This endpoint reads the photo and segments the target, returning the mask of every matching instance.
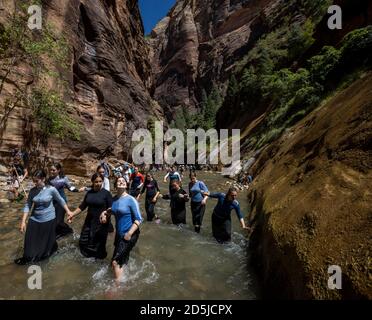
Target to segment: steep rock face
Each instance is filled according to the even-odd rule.
[[[327,104],[309,114],[278,141],[268,146],[261,154],[251,169],[256,178],[249,195],[252,209],[251,218],[255,227],[250,243],[258,269],[263,276],[266,296],[294,299],[351,299],[372,297],[371,267],[370,256],[372,225],[370,204],[372,193],[370,181],[372,177],[372,139],[372,73],[370,72],[347,89],[334,96]],[[328,267],[334,265],[340,266],[342,271],[342,290],[329,290],[328,285]]]
[[[189,109],[195,111],[202,99],[202,92],[204,88],[208,94],[213,86],[223,89],[221,85],[230,77],[232,66],[248,52],[250,46],[265,29],[263,21],[280,1],[276,0],[243,0],[238,1],[222,0],[179,0],[166,18],[161,21],[152,32],[149,42],[152,49],[151,60],[154,70],[155,81],[153,91],[154,97],[164,109],[168,120],[172,119],[180,106],[185,106]]]
[[[66,99],[73,104],[76,115],[83,127],[80,142],[50,140],[47,148],[38,154],[63,162],[67,167],[67,171],[76,174],[85,174],[91,170],[87,164],[87,159],[105,155],[111,155],[126,160],[130,151],[131,134],[137,128],[146,128],[148,116],[161,117],[159,109],[148,93],[152,80],[150,64],[147,59],[148,49],[143,36],[143,28],[137,2],[133,0],[107,0],[103,1],[87,0],[77,0],[59,1],[49,0],[43,2],[43,13],[47,23],[53,24],[65,37],[70,47],[71,56],[69,70],[63,75],[69,80],[71,93]],[[26,124],[24,120],[27,110],[16,108],[9,117],[1,142],[1,152],[5,155],[11,148],[26,145],[33,148],[36,138],[31,135],[24,137]]]
[[[338,30],[330,30],[328,27],[328,20],[330,16],[326,14],[316,27],[314,34],[315,43],[295,62],[296,66],[291,66],[295,69],[306,65],[307,60],[314,55],[318,54],[322,47],[327,46],[333,46],[338,47],[344,37],[350,32],[358,28],[366,27],[372,23],[372,2],[361,0],[354,1],[346,0],[335,0],[329,2],[339,6],[342,10],[342,29]],[[259,126],[266,115],[266,111],[271,107],[264,100],[260,104],[256,105],[248,110],[243,108],[238,104],[224,103],[217,113],[217,127],[222,128],[237,128],[242,129],[247,137]],[[279,3],[278,8],[283,7]],[[267,29],[265,33],[270,30]]]

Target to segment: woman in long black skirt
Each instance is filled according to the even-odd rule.
[[[92,184],[92,188],[87,192],[81,205],[72,213],[68,216],[68,220],[71,224],[73,218],[87,208],[89,209],[80,235],[79,245],[81,253],[86,257],[93,257],[99,259],[103,259],[107,257],[106,244],[109,228],[109,221],[101,225],[100,218],[101,213],[112,207],[112,194],[102,187],[103,180],[100,174],[96,173],[91,177]]]
[[[191,207],[193,224],[195,229],[195,232],[199,233],[201,228],[205,211],[206,206],[206,202],[209,196],[204,196],[203,192],[208,192],[208,188],[203,181],[197,180],[197,176],[195,172],[191,172],[190,175],[189,191],[191,199]]]
[[[35,187],[31,189],[24,209],[24,213],[20,228],[21,232],[25,232],[24,251],[23,257],[15,260],[15,263],[23,265],[24,264],[37,262],[45,259],[49,257],[57,250],[58,246],[56,240],[56,235],[55,231],[56,227],[56,218],[55,209],[53,205],[54,201],[61,205],[65,211],[69,214],[71,213],[65,201],[54,187],[45,185],[46,173],[42,170],[37,170],[33,175],[33,182],[35,183]],[[31,215],[26,228],[26,220],[31,210]]]
[[[216,193],[204,192],[204,195],[209,197],[218,199],[218,202],[213,211],[212,216],[212,230],[214,238],[220,243],[229,242],[231,241],[231,212],[233,209],[235,210],[241,225],[242,229],[251,230],[245,224],[243,216],[240,210],[240,206],[238,201],[236,200],[237,196],[237,188],[231,187],[227,194],[221,193]]]
[[[186,224],[186,207],[185,203],[189,201],[189,197],[186,191],[181,188],[180,183],[178,180],[174,180],[171,184],[171,193],[166,195],[162,196],[164,200],[169,200],[171,201],[170,206],[171,204],[171,213],[172,223],[176,225],[185,224]]]
[[[64,191],[65,188],[72,192],[79,192],[79,190],[73,186],[71,184],[67,176],[65,176],[61,164],[55,163],[50,166],[49,171],[49,175],[48,184],[56,188],[59,193],[67,204],[67,198]],[[56,212],[56,238],[58,239],[69,234],[74,233],[71,227],[65,223],[64,218],[65,220],[65,213],[64,207],[60,206],[58,202],[54,201],[54,205]]]
[[[141,193],[142,194],[146,192],[145,204],[145,208],[147,216],[147,221],[153,221],[153,219],[157,220],[158,218],[155,214],[155,204],[156,206],[157,199],[160,194],[160,190],[157,182],[153,177],[153,176],[149,171],[146,175],[146,177]]]

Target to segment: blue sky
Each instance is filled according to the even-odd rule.
[[[139,0],[139,4],[144,25],[145,31],[145,35],[149,34],[151,31],[160,20],[166,16],[170,8],[175,4],[176,0]]]

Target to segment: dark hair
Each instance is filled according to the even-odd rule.
[[[97,173],[100,169],[102,169],[106,170],[105,169],[103,165],[99,165],[96,170]]]
[[[99,176],[102,180],[103,179],[101,175],[97,173],[94,173],[91,178],[91,182],[93,183]]]
[[[194,177],[196,178],[197,176],[196,172],[192,171],[192,173],[191,171],[189,175],[190,179]]]
[[[65,176],[62,165],[59,163],[52,163],[50,167],[55,167],[59,172],[59,176],[62,178],[66,177]]]
[[[36,169],[38,170],[35,170],[32,176],[33,178],[44,179],[46,178],[46,174],[44,170],[40,169]]]
[[[153,174],[149,171],[148,171],[145,176],[149,175],[150,176],[153,178]]]
[[[228,190],[227,196],[231,194],[233,192],[238,192],[238,189],[235,187],[230,187]]]

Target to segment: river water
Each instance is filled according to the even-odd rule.
[[[27,266],[17,266],[12,261],[22,254],[23,236],[18,230],[21,214],[22,204],[6,205],[0,208],[0,299],[171,299],[258,299],[260,295],[256,278],[249,266],[246,235],[240,228],[235,212],[232,218],[233,232],[231,244],[220,245],[211,236],[211,213],[216,202],[213,198],[208,200],[202,231],[199,235],[193,231],[191,213],[188,206],[187,217],[187,225],[180,228],[171,224],[169,202],[160,198],[155,210],[162,220],[160,224],[145,222],[141,227],[141,234],[136,246],[131,253],[129,264],[125,271],[124,278],[119,287],[114,286],[112,271],[109,266],[113,251],[114,233],[110,234],[107,242],[108,256],[103,262],[85,258],[79,253],[78,240],[85,213],[77,217],[73,224],[74,234],[58,241],[59,247],[58,252],[49,259],[38,264],[42,271],[42,290],[30,290],[27,285],[29,276]],[[198,178],[206,182],[211,191],[227,191],[226,179],[215,173],[199,173]],[[80,193],[67,193],[70,209],[76,209],[84,195]],[[245,192],[241,191],[238,197],[243,213],[247,215],[248,206]],[[156,176],[162,192],[167,193],[168,187],[162,180],[163,174],[158,172]],[[143,217],[145,218],[144,203],[143,197],[140,202]]]

